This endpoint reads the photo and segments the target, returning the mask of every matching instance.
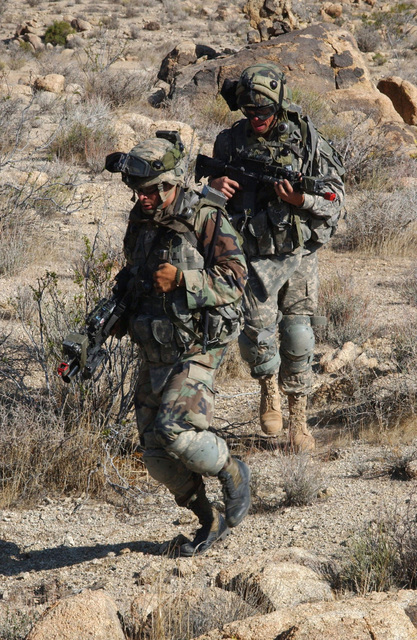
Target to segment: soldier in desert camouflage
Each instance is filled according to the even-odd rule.
[[[246,117],[220,133],[215,141],[213,157],[230,165],[245,166],[245,162],[258,161],[318,179],[324,186],[325,196],[295,190],[287,179],[278,180],[273,184],[258,184],[252,209],[245,204],[245,191],[239,183],[226,175],[212,176],[211,186],[220,191],[228,198],[227,210],[243,239],[249,274],[244,303],[245,327],[239,339],[242,358],[249,364],[252,376],[258,380],[261,388],[260,421],[262,431],[271,436],[278,436],[283,428],[279,388],[288,397],[289,415],[289,445],[294,452],[314,450],[315,441],[307,426],[306,408],[312,380],[311,367],[315,343],[312,327],[319,322],[316,313],[318,298],[318,273],[317,250],[330,239],[336,227],[344,198],[343,169],[339,155],[314,127],[309,118],[301,115],[299,107],[291,103],[291,96],[284,75],[276,65],[266,61],[246,68],[237,81],[225,81],[221,91],[232,110],[240,109]],[[280,336],[279,348],[277,342],[277,328]]]
[[[213,419],[215,374],[223,358],[228,342],[238,335],[241,324],[240,304],[247,277],[245,260],[235,232],[223,210],[224,198],[208,189],[204,195],[183,188],[185,175],[184,148],[176,132],[157,132],[157,138],[141,142],[127,154],[111,154],[105,163],[109,171],[121,171],[123,181],[133,190],[137,201],[130,214],[124,242],[124,250],[129,272],[130,306],[128,320],[128,331],[133,341],[140,345],[143,359],[135,395],[136,418],[144,453],[143,460],[150,475],[168,488],[178,505],[193,510],[201,525],[194,539],[181,545],[175,552],[186,557],[204,552],[241,522],[250,507],[249,469],[244,462],[230,455],[226,442],[208,429]],[[218,477],[222,487],[225,504],[225,518],[212,506],[206,495],[203,479],[205,475]]]

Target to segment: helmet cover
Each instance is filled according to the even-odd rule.
[[[165,183],[175,185],[184,183],[186,169],[185,171],[184,149],[182,144],[174,144],[169,140],[161,138],[155,138],[143,141],[137,145],[127,154],[121,169],[123,181],[129,186],[133,188],[138,187],[143,187]]]
[[[245,106],[255,107],[268,106],[274,103],[279,108],[286,109],[291,105],[291,94],[286,85],[286,81],[284,73],[274,63],[259,63],[245,69],[242,73],[236,87],[236,97],[239,108]]]

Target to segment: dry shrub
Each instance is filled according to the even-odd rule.
[[[348,557],[341,572],[342,587],[352,590],[361,595],[374,591],[388,591],[395,583],[395,577],[397,566],[397,550],[389,530],[388,525],[384,522],[380,521],[368,525],[354,536],[349,545]]]
[[[417,268],[411,268],[404,277],[401,283],[401,290],[406,300],[410,305],[417,306]]]
[[[404,319],[394,325],[391,329],[390,337],[392,348],[392,358],[399,371],[408,374],[415,375],[417,368],[417,342],[415,338],[415,323],[411,320]]]
[[[358,197],[346,216],[346,231],[340,241],[346,249],[364,251],[378,255],[414,256],[417,237],[417,192],[412,189],[405,189],[387,193],[372,191],[365,192]]]
[[[23,208],[23,210],[13,206],[12,199],[14,194],[4,186],[0,188],[0,206],[3,212],[0,221],[0,275],[12,275],[25,267],[29,262],[32,256],[30,249],[35,232],[39,229],[37,217],[32,210]]]
[[[407,505],[405,512],[400,518],[391,517],[390,521],[393,532],[393,537],[397,547],[399,560],[396,577],[398,586],[406,589],[416,589],[417,585],[417,513],[414,494],[411,494],[410,498],[406,501]]]
[[[279,471],[282,477],[281,484],[286,497],[285,504],[289,506],[302,506],[311,504],[317,500],[321,491],[325,490],[325,482],[323,478],[322,471],[311,459],[310,455],[306,454],[299,454],[297,455],[287,456],[281,455],[277,457]]]
[[[369,300],[361,295],[353,279],[345,273],[338,272],[322,280],[319,293],[319,314],[327,317],[327,325],[323,328],[317,327],[315,332],[319,341],[326,341],[336,347],[342,347],[345,343],[351,341],[361,345],[372,333],[372,319],[368,311]]]
[[[49,145],[50,150],[59,160],[74,163],[85,164],[94,172],[99,172],[103,169],[105,156],[115,148],[116,136],[112,123],[110,105],[100,99],[96,99],[77,105],[68,114],[66,122]]]
[[[167,117],[173,119],[178,119],[189,124],[196,132],[198,136],[208,143],[213,144],[214,140],[219,132],[223,129],[229,127],[242,116],[239,112],[231,112],[227,104],[222,97],[218,96],[200,96],[191,103],[188,99],[174,97],[172,101],[165,104],[167,112]]]
[[[5,169],[3,181],[0,187],[0,205],[2,212],[0,220],[0,274],[10,275],[21,271],[44,247],[45,238],[43,236],[45,218],[58,214],[68,215],[85,208],[90,201],[90,196],[80,193],[81,182],[76,174],[60,163],[39,163],[39,170],[34,170],[34,161],[27,165],[21,163],[21,172],[8,175]]]
[[[87,98],[91,100],[98,99],[107,104],[113,109],[122,106],[137,106],[143,100],[143,96],[149,91],[151,84],[151,78],[149,73],[142,71],[128,73],[107,69],[100,72],[88,72],[86,76],[85,89]]]
[[[398,504],[394,509],[390,506],[385,517],[369,523],[353,537],[349,545],[347,557],[341,571],[341,582],[343,587],[351,589],[362,595],[372,591],[387,591],[392,588],[415,589],[417,584],[417,514],[414,494],[406,502],[405,510]]]
[[[62,415],[58,416],[52,403],[39,401],[28,406],[18,401],[11,405],[0,403],[0,473],[1,483],[0,504],[3,509],[18,502],[28,504],[34,500],[38,500],[51,493],[82,492],[88,489],[94,494],[98,492],[99,486],[103,484],[103,473],[96,473],[103,457],[100,432],[94,432],[88,423],[83,421],[69,427]]]
[[[369,26],[364,26],[355,31],[355,35],[358,47],[361,51],[366,53],[374,51],[380,46],[381,42],[381,37],[379,33],[376,29]]]
[[[107,363],[102,369],[98,369],[94,380],[77,380],[65,385],[56,372],[62,357],[62,339],[70,332],[83,327],[85,318],[99,298],[108,297],[115,261],[99,242],[91,244],[86,240],[84,259],[79,263],[76,276],[80,289],[70,300],[59,290],[56,274],[48,273],[38,279],[36,286],[31,288],[32,304],[20,290],[14,309],[26,338],[17,344],[9,334],[0,335],[0,500],[4,506],[38,499],[43,493],[66,492],[101,494],[106,483],[122,491],[131,491],[129,479],[123,480],[123,472],[138,477],[136,461],[130,465],[122,460],[135,448],[132,423],[127,419],[131,409],[139,359],[129,339],[109,340],[107,345]]]
[[[3,640],[22,640],[27,637],[27,635],[37,618],[35,613],[10,609],[10,611],[7,607],[0,621],[0,637]]]
[[[241,359],[239,347],[237,341],[233,341],[229,345],[224,359],[218,371],[217,379],[221,382],[225,382],[232,379],[237,379],[248,378],[249,374],[249,369],[245,362]]]
[[[32,108],[33,102],[27,107],[20,98],[10,99],[5,98],[0,101],[0,127],[2,134],[0,138],[0,167],[6,165],[15,154],[18,149],[25,146],[30,129],[31,122],[34,116]]]

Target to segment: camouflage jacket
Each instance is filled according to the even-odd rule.
[[[214,207],[209,201],[194,193],[181,190],[176,200],[164,213],[164,217],[157,222],[151,217],[143,214],[138,202],[131,211],[124,241],[124,251],[132,276],[130,284],[132,295],[129,328],[132,339],[144,347],[148,361],[168,363],[175,361],[179,353],[192,347],[196,350],[201,349],[204,332],[208,332],[209,345],[226,343],[239,332],[241,318],[240,303],[247,277],[246,264],[236,232],[223,211]],[[163,261],[167,261],[181,269],[184,275],[185,287],[180,287],[169,293],[160,295],[153,288],[152,274]],[[217,215],[220,215],[218,235],[213,246]],[[210,266],[206,263],[211,252],[213,257]]]
[[[262,156],[273,160],[275,165],[310,176],[322,178],[325,190],[336,195],[336,199],[332,202],[320,196],[306,193],[303,207],[297,208],[280,200],[276,195],[272,185],[259,184],[255,196],[256,202],[255,215],[250,219],[245,219],[244,194],[238,191],[229,202],[227,208],[235,226],[240,230],[243,236],[245,253],[248,257],[257,256],[278,255],[293,252],[301,246],[311,252],[329,240],[336,228],[344,199],[344,185],[340,175],[344,172],[339,157],[328,142],[317,132],[308,118],[302,118],[295,107],[294,111],[284,112],[267,139],[255,136],[247,119],[240,120],[229,129],[223,130],[215,140],[213,156],[227,163],[234,162],[244,151],[245,157],[258,159]]]

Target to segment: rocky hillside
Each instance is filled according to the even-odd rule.
[[[417,232],[416,167],[417,99],[417,2],[350,1],[336,2],[276,0],[219,1],[153,0],[90,3],[86,0],[3,0],[0,4],[0,200],[0,640],[44,639],[215,640],[417,639],[415,461],[417,275],[414,255]],[[95,441],[68,428],[68,416],[82,424],[87,400],[63,390],[54,376],[53,344],[67,328],[61,318],[77,297],[87,296],[87,274],[98,291],[117,266],[131,197],[119,178],[102,171],[106,153],[126,150],[158,129],[178,129],[190,153],[190,182],[196,152],[210,153],[215,134],[235,120],[218,94],[224,78],[236,78],[244,67],[260,59],[275,61],[285,71],[295,99],[342,151],[348,171],[346,215],[333,242],[321,251],[322,310],[329,318],[328,328],[317,335],[314,390],[308,412],[319,447],[312,459],[283,455],[282,444],[263,439],[258,424],[258,386],[241,366],[234,347],[218,379],[215,428],[223,433],[236,454],[246,459],[253,471],[253,504],[247,519],[222,543],[200,559],[167,558],[167,543],[178,535],[192,536],[196,523],[193,515],[176,507],[169,495],[146,476],[135,441],[133,415],[95,403],[87,421],[108,410]],[[219,486],[209,479],[211,500],[220,501]],[[111,379],[104,376],[97,385],[101,394]]]

